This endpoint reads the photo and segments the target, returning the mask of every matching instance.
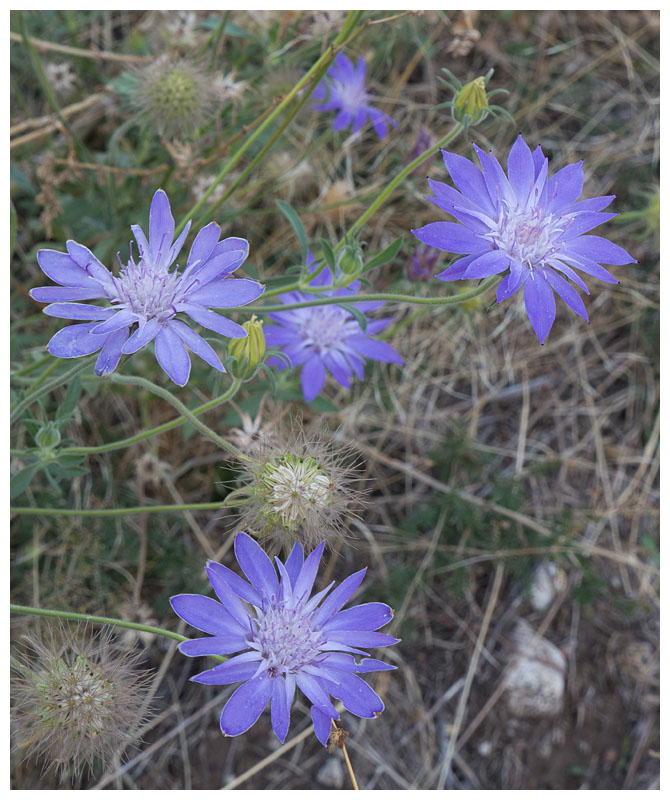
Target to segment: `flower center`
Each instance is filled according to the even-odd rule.
[[[321,466],[316,460],[310,457],[302,459],[287,455],[266,466],[263,483],[268,491],[267,501],[274,513],[278,515],[280,521],[284,528],[294,529],[302,523],[311,511],[329,506],[332,498],[332,487],[330,479],[324,474]]]
[[[255,620],[252,647],[259,650],[266,663],[267,672],[272,677],[296,671],[305,665],[310,663],[322,652],[318,649],[324,640],[321,630],[312,628],[309,616],[303,614],[301,608],[292,607],[281,601],[275,602],[260,610]]]
[[[347,312],[342,308],[322,306],[321,308],[312,311],[306,318],[300,328],[300,332],[306,345],[310,347],[318,354],[323,354],[333,349],[338,349],[342,341],[350,332],[348,323],[351,321]]]
[[[564,224],[538,207],[522,210],[517,207],[513,209],[503,208],[496,226],[491,231],[488,236],[498,249],[505,251],[510,258],[531,268],[542,266],[559,248],[559,238],[564,229]]]
[[[137,265],[132,258],[114,281],[117,289],[117,296],[113,299],[121,305],[145,320],[154,319],[161,323],[166,321],[176,314],[175,305],[178,301],[178,292],[181,275],[175,271],[169,273],[166,269],[152,268],[143,258]]]
[[[361,106],[366,104],[368,96],[363,85],[359,85],[355,83],[349,84],[341,84],[336,84],[337,96],[344,109],[352,113],[358,111]]]

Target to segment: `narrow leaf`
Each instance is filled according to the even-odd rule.
[[[294,209],[288,204],[281,200],[276,200],[276,204],[288,220],[296,235],[299,242],[304,257],[306,257],[308,246],[307,236],[303,225]]]
[[[367,271],[387,263],[395,258],[399,251],[403,243],[402,237],[399,237],[383,250],[371,259],[365,266],[365,271]]]

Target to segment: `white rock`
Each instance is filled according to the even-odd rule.
[[[491,755],[493,751],[493,746],[491,742],[487,741],[481,741],[478,746],[478,753],[483,757],[487,757]]]
[[[556,715],[562,710],[565,687],[566,658],[558,648],[546,639],[537,636],[531,626],[524,620],[519,620],[513,634],[515,649],[510,659],[506,690],[507,707],[511,714],[518,717],[540,717]]]
[[[335,756],[330,756],[318,772],[316,779],[318,783],[329,788],[340,789],[344,785],[345,775],[344,767],[339,757]]]
[[[534,570],[532,582],[530,589],[530,601],[534,610],[538,611],[542,611],[548,608],[554,600],[557,595],[565,586],[567,582],[567,578],[564,572],[557,567],[553,562],[542,562]]]

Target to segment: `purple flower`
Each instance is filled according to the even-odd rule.
[[[436,248],[419,245],[415,250],[407,265],[407,275],[410,280],[415,281],[425,281],[433,278],[433,270],[441,254]]]
[[[326,101],[313,107],[317,111],[339,111],[333,122],[333,130],[338,131],[352,125],[354,134],[360,129],[369,117],[379,138],[384,139],[388,132],[388,123],[394,127],[398,124],[387,114],[369,104],[371,96],[365,89],[366,66],[363,57],[359,58],[355,68],[350,60],[342,53],[338,53],[333,63],[326,73],[326,78],[314,89],[314,98]]]
[[[155,358],[169,377],[180,386],[187,384],[191,365],[187,347],[216,369],[225,371],[213,347],[176,316],[180,311],[205,328],[227,337],[242,338],[248,335],[241,326],[211,311],[209,307],[237,307],[253,302],[265,289],[253,280],[228,278],[248,256],[248,241],[238,238],[228,238],[219,242],[220,227],[212,222],[198,233],[189,252],[185,269],[181,273],[170,269],[183,245],[190,228],[190,221],[173,244],[175,226],[167,196],[163,190],[157,190],[151,204],[148,240],[139,224],[131,226],[139,251],[139,263],[135,262],[131,251],[129,262],[116,277],[84,246],[71,240],[66,242],[67,253],[50,250],[39,250],[37,258],[42,271],[60,286],[41,287],[30,291],[31,298],[39,302],[51,303],[43,310],[47,315],[67,319],[88,321],[66,327],[55,334],[48,343],[49,352],[59,358],[75,358],[101,351],[94,370],[99,376],[115,371],[122,354],[132,354],[155,339]],[[103,306],[74,302],[92,299],[108,300],[111,305]]]
[[[622,265],[636,262],[625,250],[602,237],[584,234],[617,215],[597,213],[610,204],[614,196],[604,196],[578,201],[582,191],[583,173],[581,162],[564,167],[552,177],[548,177],[548,161],[539,146],[532,153],[520,134],[509,154],[506,176],[496,158],[473,145],[481,165],[481,171],[470,160],[443,150],[444,161],[456,188],[428,179],[435,196],[428,199],[461,223],[434,222],[412,232],[427,245],[464,256],[436,277],[444,281],[485,278],[509,270],[497,287],[497,302],[509,298],[523,286],[526,311],[540,343],[544,343],[555,319],[555,291],[573,311],[588,321],[587,311],[579,294],[565,278],[569,279],[588,295],[589,291],[576,269],[610,283],[618,282],[600,263]]]
[[[293,366],[302,366],[301,377],[302,390],[306,401],[312,401],[322,390],[328,370],[340,385],[349,388],[352,372],[362,381],[364,377],[364,358],[390,363],[404,364],[403,360],[391,345],[374,339],[369,335],[380,332],[391,322],[390,318],[369,320],[364,334],[358,322],[350,312],[338,305],[332,304],[268,313],[268,317],[279,324],[265,328],[266,344],[270,347],[280,347]],[[360,286],[360,281],[355,281],[345,288],[318,292],[319,296],[341,297],[345,300],[354,299]],[[291,304],[313,300],[313,296],[294,291],[277,296],[282,304]],[[327,267],[310,282],[311,286],[331,285],[333,278],[331,268]],[[355,307],[362,313],[383,306],[382,301],[357,302]],[[268,363],[280,369],[286,368],[286,364],[273,356]],[[307,265],[312,271],[317,267],[308,251]]]
[[[272,727],[279,740],[284,743],[289,727],[290,712],[296,688],[300,689],[312,705],[311,714],[317,738],[326,746],[333,719],[340,718],[329,696],[340,699],[347,710],[360,717],[373,718],[383,711],[385,705],[375,692],[356,674],[395,668],[373,658],[364,658],[357,664],[353,654],[369,655],[359,647],[371,648],[395,644],[399,640],[376,630],[391,621],[393,611],[383,603],[366,603],[340,611],[364,578],[365,568],[351,575],[331,592],[334,582],[310,598],[324,544],[319,545],[305,560],[300,543],[296,543],[284,564],[275,557],[279,577],[270,559],[250,536],[240,531],[234,541],[236,557],[249,583],[221,564],[210,561],[206,567],[208,577],[220,602],[202,595],[186,594],[173,597],[170,602],[177,615],[194,627],[212,635],[180,643],[179,649],[186,656],[222,655],[239,654],[190,679],[203,684],[226,685],[243,681],[223,708],[220,725],[224,735],[233,736],[245,733],[255,722],[270,701]]]

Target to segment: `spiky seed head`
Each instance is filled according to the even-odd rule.
[[[322,436],[308,437],[298,425],[288,436],[280,433],[272,439],[256,442],[245,455],[242,487],[232,494],[230,505],[237,502],[242,509],[241,527],[260,538],[267,538],[271,546],[279,544],[289,549],[296,540],[306,548],[312,548],[323,540],[330,546],[347,531],[348,524],[363,501],[364,493],[359,487],[360,481],[353,447],[340,447]]]
[[[96,759],[104,765],[115,755],[119,756],[136,741],[138,728],[147,715],[146,692],[149,678],[145,672],[135,669],[139,656],[123,650],[114,642],[110,629],[103,629],[95,635],[78,625],[74,632],[63,627],[48,628],[40,634],[31,634],[24,638],[28,648],[16,660],[12,685],[13,706],[12,716],[17,736],[17,747],[24,752],[27,759],[34,757],[44,762],[44,769],[59,769],[62,778],[69,767],[75,775],[86,768],[92,771]]]
[[[191,137],[212,115],[217,105],[218,94],[211,78],[185,58],[174,61],[163,55],[151,64],[137,72],[138,80],[133,91],[133,102],[142,120],[146,125],[155,128],[162,137],[179,140]]]

